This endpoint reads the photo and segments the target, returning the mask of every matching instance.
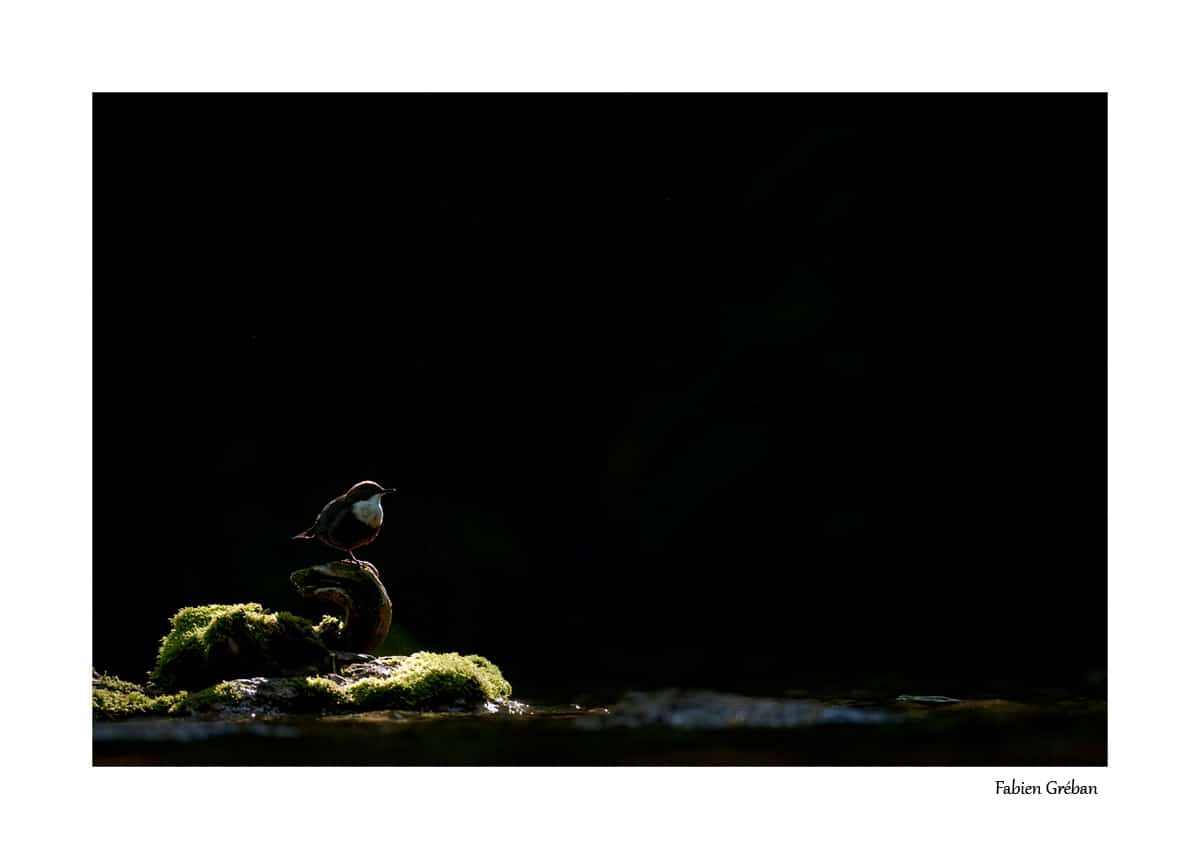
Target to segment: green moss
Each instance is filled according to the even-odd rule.
[[[311,623],[303,618],[285,612],[267,613],[259,603],[232,604],[182,608],[171,618],[171,631],[163,638],[150,679],[155,688],[163,690],[200,689],[211,686],[226,678],[261,674],[275,676],[315,673],[330,666],[330,653]]]
[[[379,661],[399,667],[387,678],[369,677],[336,689],[341,700],[356,709],[414,709],[457,703],[478,703],[488,699],[503,699],[511,696],[511,685],[504,679],[497,666],[481,656],[463,656],[456,653],[443,654],[419,652],[406,657],[390,657]]]
[[[325,677],[303,678],[304,700],[308,703],[326,709],[374,710],[383,709],[420,709],[457,704],[474,704],[489,700],[508,698],[512,692],[511,686],[503,677],[497,666],[481,656],[421,652],[404,657],[386,657],[373,663],[397,668],[388,678],[371,676],[343,685]]]
[[[112,719],[142,716],[171,716],[190,715],[218,709],[220,705],[234,705],[240,701],[235,684],[223,682],[199,691],[157,695],[150,694],[136,684],[105,675],[93,683],[93,715],[102,719]]]
[[[314,629],[320,639],[327,647],[334,648],[340,641],[344,628],[344,623],[337,618],[329,615],[324,615],[320,621],[314,627]]]
[[[328,712],[391,709],[428,709],[457,705],[469,705],[511,697],[512,689],[496,665],[481,656],[420,652],[407,656],[385,657],[358,668],[377,673],[391,671],[385,678],[373,674],[348,682],[327,676],[300,676],[270,679],[222,681],[196,691],[154,696],[138,685],[110,677],[99,677],[93,680],[93,709],[96,717],[105,719],[154,715],[183,716],[201,714],[241,705],[278,712]]]
[[[183,693],[177,695],[169,710],[170,715],[192,714],[218,708],[218,705],[232,705],[238,703],[239,699],[235,686],[228,682],[222,682],[197,692]]]
[[[170,713],[171,708],[184,697],[183,693],[171,695],[150,695],[139,685],[107,675],[100,675],[93,680],[92,705],[94,718],[111,719],[139,716],[166,715]]]
[[[308,677],[298,679],[296,687],[296,704],[298,709],[304,712],[335,710],[342,709],[348,704],[348,700],[343,693],[343,688],[334,682],[324,677]]]
[[[93,688],[101,688],[106,691],[130,693],[143,691],[142,687],[138,684],[123,680],[118,677],[112,675],[93,673]]]

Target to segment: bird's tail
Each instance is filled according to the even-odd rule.
[[[311,528],[310,528],[293,536],[291,539],[296,540],[301,540],[312,539],[314,535]]]

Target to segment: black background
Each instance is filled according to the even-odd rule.
[[[327,500],[362,478],[397,486],[379,540],[359,554],[379,565],[396,607],[393,647],[480,652],[499,663],[522,697],[565,698],[608,688],[692,685],[743,691],[868,684],[928,695],[1082,685],[1105,669],[1105,98],[1101,95],[943,96],[657,95],[95,96],[96,475],[94,665],[137,680],[149,667],[168,616],[182,604],[246,601],[309,612],[286,582],[289,570],[338,556],[318,544],[290,542]]]

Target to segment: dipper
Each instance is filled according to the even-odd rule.
[[[355,549],[372,542],[378,535],[383,522],[382,496],[395,491],[372,481],[362,481],[354,485],[345,493],[333,499],[325,505],[310,528],[296,535],[292,539],[317,539],[333,548],[346,551],[353,562],[360,563],[353,553]]]

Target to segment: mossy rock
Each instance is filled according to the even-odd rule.
[[[108,720],[141,716],[178,716],[213,710],[225,705],[235,705],[239,699],[233,685],[226,681],[197,692],[180,692],[168,694],[155,694],[136,684],[107,675],[94,675],[92,701],[94,718]]]
[[[350,712],[377,709],[440,709],[506,702],[513,691],[496,666],[482,656],[420,651],[411,655],[376,658],[361,652],[344,652],[345,644],[380,643],[391,628],[391,604],[373,566],[336,563],[297,571],[292,580],[301,594],[333,604],[345,612],[343,619],[327,616],[314,626],[309,620],[286,612],[267,612],[259,603],[219,604],[181,608],[171,619],[146,687],[93,673],[93,710],[96,718],[185,715],[209,712]]]
[[[286,612],[266,612],[259,603],[181,608],[171,619],[171,630],[162,640],[155,665],[150,674],[150,683],[155,691],[168,692],[203,689],[228,678],[258,675],[285,676],[317,674],[332,669],[334,658],[309,620]]]
[[[172,707],[186,696],[186,692],[167,695],[155,695],[147,692],[142,686],[107,675],[94,674],[93,679],[92,704],[94,718],[111,719],[138,716],[155,716],[168,715]]]
[[[467,706],[508,699],[513,690],[495,664],[481,656],[444,653],[419,652],[408,656],[384,657],[371,662],[348,666],[339,675],[306,679],[309,686],[327,692],[333,706],[358,711],[384,709],[425,709],[443,706]]]
[[[253,678],[227,681],[214,688],[213,694],[199,693],[180,702],[171,714],[220,712],[239,713],[360,712],[374,710],[426,710],[471,709],[487,703],[507,700],[513,691],[497,666],[481,656],[444,653],[417,652],[409,656],[386,657],[345,665],[336,673],[305,677]]]
[[[340,713],[376,710],[426,710],[469,709],[508,700],[513,690],[496,665],[480,655],[420,652],[407,656],[385,657],[341,666],[339,672],[300,677],[254,677],[222,681],[199,691],[156,695],[135,684],[114,678],[97,676],[93,679],[93,714],[98,719],[111,719],[138,716],[172,716],[217,714]]]

